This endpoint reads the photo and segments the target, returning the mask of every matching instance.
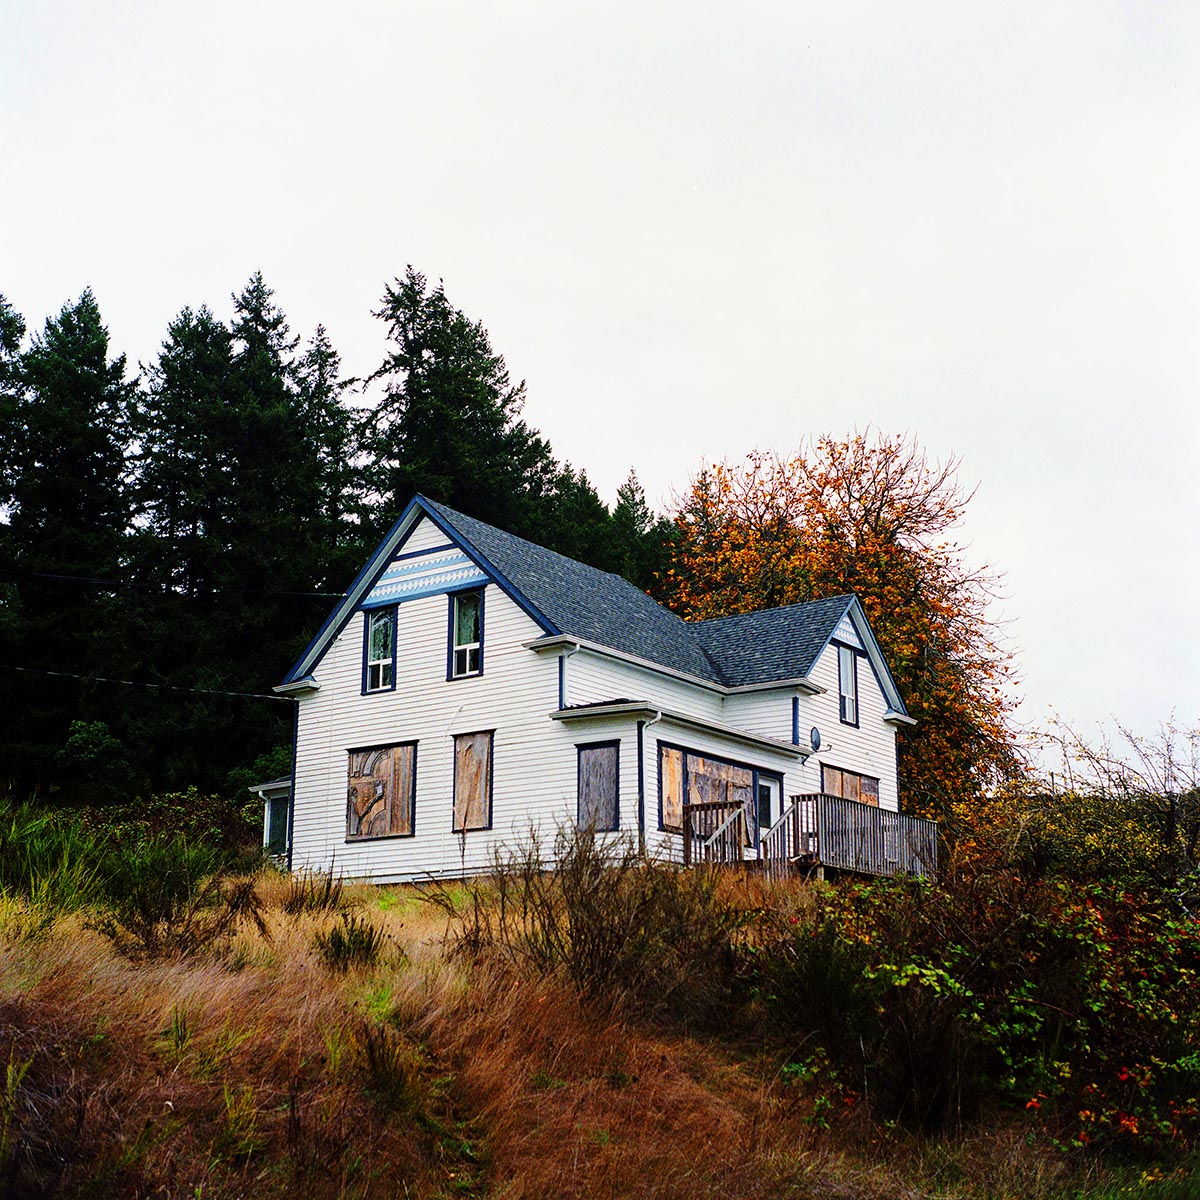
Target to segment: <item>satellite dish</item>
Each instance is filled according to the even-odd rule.
[[[810,731],[810,741],[813,751],[819,751],[821,744],[821,736],[818,728],[815,725]]]

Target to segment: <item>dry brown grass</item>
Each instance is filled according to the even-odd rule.
[[[452,960],[442,951],[447,917],[409,888],[348,888],[344,900],[383,931],[388,949],[378,965],[337,976],[322,966],[312,942],[337,919],[332,911],[289,915],[282,910],[285,880],[264,876],[267,936],[244,930],[219,956],[154,963],[128,962],[79,918],[64,919],[41,939],[25,940],[11,907],[0,906],[0,1084],[8,1064],[30,1068],[8,1099],[10,1146],[0,1136],[0,1196],[312,1196],[663,1197],[836,1197],[848,1200],[931,1197],[953,1200],[1061,1197],[1071,1163],[1049,1147],[1027,1144],[1025,1128],[1013,1118],[990,1125],[990,1134],[924,1141],[874,1128],[857,1109],[832,1113],[828,1130],[815,1120],[817,1091],[784,1084],[766,1053],[669,1033],[589,1008],[558,980],[522,978],[498,962]],[[757,883],[731,883],[748,905],[804,906],[804,889],[759,895]],[[365,1029],[384,1047],[383,1067],[367,1063]]]

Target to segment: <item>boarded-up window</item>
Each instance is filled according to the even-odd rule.
[[[683,814],[683,752],[678,749],[660,745],[659,758],[661,802],[661,822],[664,829],[671,830],[682,830]]]
[[[455,754],[454,797],[454,830],[461,831],[491,828],[492,782],[492,731],[455,736],[454,740]]]
[[[347,839],[359,839],[392,836],[410,836],[414,830],[416,743],[349,751],[347,822]]]
[[[619,821],[619,741],[578,746],[578,823],[580,828],[590,828],[596,831],[616,831]]]
[[[740,803],[745,811],[745,828],[749,837],[755,823],[755,811],[753,785],[754,772],[745,766],[687,753],[687,768],[688,802],[694,804],[723,804],[732,807]],[[721,821],[730,814],[719,813]]]
[[[879,779],[832,767],[827,765],[822,765],[822,791],[826,794],[844,797],[848,799],[876,806],[879,804]]]

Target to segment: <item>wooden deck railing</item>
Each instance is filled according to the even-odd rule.
[[[765,867],[772,877],[781,877],[799,871],[825,867],[879,875],[909,874],[933,877],[937,864],[937,823],[828,794],[795,795],[777,822],[763,835],[762,852]]]
[[[744,863],[747,843],[745,809],[741,803],[725,802],[683,804],[683,864],[689,866],[705,863],[731,865]]]

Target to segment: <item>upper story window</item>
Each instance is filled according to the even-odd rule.
[[[363,693],[395,689],[396,629],[396,608],[381,609],[366,613],[363,682]]]
[[[454,593],[450,595],[450,638],[448,679],[483,674],[483,592],[479,590]]]
[[[839,694],[840,698],[840,717],[842,722],[853,725],[858,725],[858,700],[857,655],[851,647],[838,645]]]

